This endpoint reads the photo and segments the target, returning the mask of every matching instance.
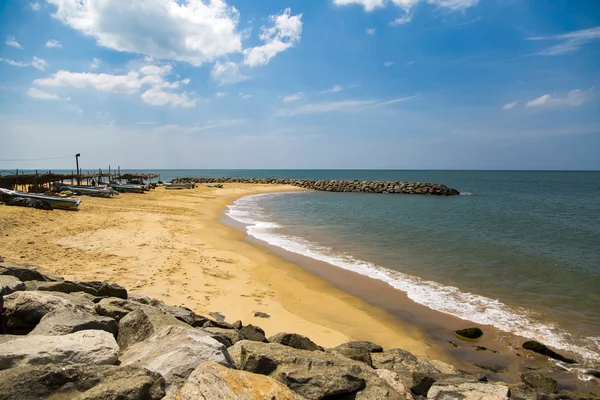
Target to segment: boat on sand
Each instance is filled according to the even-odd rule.
[[[79,198],[50,196],[41,194],[26,193],[24,192],[0,188],[0,196],[4,199],[9,201],[16,198],[28,198],[40,200],[48,202],[54,209],[73,210],[71,211],[77,210],[81,202]]]

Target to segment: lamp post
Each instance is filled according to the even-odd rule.
[[[77,185],[81,185],[80,172],[79,165],[79,161],[80,153],[77,153],[75,156],[76,160],[77,176]]]

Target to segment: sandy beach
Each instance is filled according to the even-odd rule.
[[[126,194],[109,199],[84,197],[79,212],[45,211],[16,207],[0,206],[0,255],[7,260],[44,266],[50,272],[70,279],[111,281],[129,288],[132,293],[152,296],[173,305],[186,305],[198,313],[220,312],[231,322],[238,320],[259,325],[270,335],[283,331],[302,333],[324,347],[333,346],[351,340],[370,340],[387,348],[400,347],[419,355],[442,359],[448,358],[425,341],[417,329],[407,325],[388,313],[336,288],[292,263],[260,246],[246,241],[244,233],[221,222],[226,205],[243,196],[271,192],[300,190],[290,186],[228,184],[223,190],[201,186],[193,190],[171,191],[160,188],[144,195]],[[269,319],[255,317],[254,313],[259,311],[269,314]]]

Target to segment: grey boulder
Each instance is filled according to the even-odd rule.
[[[335,348],[350,348],[361,349],[367,351],[371,353],[376,353],[383,352],[382,346],[376,344],[371,342],[365,341],[355,341],[344,343]]]
[[[305,336],[293,333],[288,333],[282,332],[268,338],[268,342],[272,343],[276,343],[298,349],[303,350],[318,351],[323,349],[312,341],[312,340]]]
[[[119,321],[124,317],[131,312],[141,308],[146,308],[150,307],[134,301],[117,298],[109,297],[100,300],[95,306],[95,312],[99,315],[109,317]]]
[[[145,340],[158,332],[161,328],[169,326],[179,326],[189,328],[188,325],[180,321],[171,315],[150,307],[144,307],[131,312],[124,317],[119,322],[119,328],[118,343],[122,351],[123,350],[134,344]]]
[[[108,317],[104,317],[77,310],[57,310],[46,314],[40,321],[33,331],[30,332],[29,335],[37,335],[52,336],[63,335],[85,330],[100,330],[108,332],[116,337],[118,332],[118,323],[113,319]]]
[[[119,358],[121,365],[128,366],[142,367],[162,374],[166,381],[168,393],[178,389],[193,370],[201,363],[205,361],[211,361],[229,367],[235,366],[226,349],[223,345],[212,338],[206,333],[190,327],[180,326],[165,326],[149,338],[143,341],[133,344],[124,351]]]
[[[32,281],[27,283],[28,290],[46,291],[67,293],[78,292],[83,292],[100,297],[113,297],[127,299],[127,290],[118,285],[99,281],[81,282],[66,281],[56,282],[48,282]]]
[[[58,281],[63,279],[49,276],[41,273],[35,269],[36,267],[27,264],[23,264],[8,262],[3,262],[0,266],[0,275],[8,275],[13,276],[24,282],[27,281]]]
[[[111,365],[117,363],[119,348],[113,335],[107,332],[97,330],[91,331],[87,330],[61,336],[12,336],[7,340],[0,343],[0,369],[4,369],[34,365],[57,364],[61,363],[95,365]]]
[[[554,394],[558,392],[557,382],[553,379],[545,376],[541,373],[537,371],[532,370],[528,370],[523,372],[520,376],[523,383],[528,387],[542,393],[547,393]]]
[[[7,295],[13,293],[17,291],[21,291],[26,290],[26,285],[16,277],[9,275],[0,275],[0,296]]]
[[[0,371],[0,400],[35,400],[43,398],[78,400],[155,400],[162,399],[164,395],[164,380],[158,373],[131,367],[67,365],[44,365],[13,368],[8,370]]]
[[[27,334],[39,323],[43,316],[50,312],[60,310],[78,310],[86,312],[93,312],[94,308],[94,304],[90,301],[79,297],[61,293],[51,293],[31,291],[26,291],[22,292],[16,292],[4,297],[4,315],[6,319],[8,333],[21,334]]]
[[[450,399],[473,400],[506,400],[509,396],[510,391],[508,386],[500,384],[483,383],[473,379],[457,377],[445,379],[437,381],[432,385],[427,394],[427,399],[442,400]]]
[[[202,328],[201,330],[205,332],[210,336],[221,343],[227,347],[230,347],[239,341],[244,340],[244,337],[238,330],[232,329],[215,328],[211,327],[212,328]]]

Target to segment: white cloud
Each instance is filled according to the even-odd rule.
[[[386,61],[385,63],[384,61],[384,66],[386,67],[390,67],[395,64],[393,63],[395,62],[390,61]]]
[[[299,100],[304,96],[304,93],[303,92],[299,92],[297,93],[281,97],[281,100],[285,103],[287,103]]]
[[[248,79],[248,77],[242,74],[239,70],[238,64],[232,61],[227,61],[223,62],[217,61],[214,66],[211,72],[212,79],[218,82],[222,85],[232,84],[243,81]]]
[[[338,85],[336,85],[331,88],[320,92],[319,93],[319,94],[323,94],[334,93],[342,91],[342,86]]]
[[[79,114],[77,115],[82,115],[84,112],[85,111],[81,108],[77,106],[72,105],[68,105],[70,106],[67,106],[67,109],[72,112]]]
[[[373,9],[379,8],[384,6],[385,2],[384,0],[333,0],[334,5],[342,6],[354,4],[364,6],[365,11],[369,12],[375,10]]]
[[[229,93],[222,92],[219,92],[215,93],[215,96],[218,97],[223,97],[227,95]]]
[[[173,93],[167,89],[176,89],[187,80],[177,81],[167,81],[165,77],[171,74],[172,69],[170,65],[145,65],[137,70],[133,70],[124,75],[116,75],[104,73],[76,72],[61,70],[47,78],[37,79],[33,82],[35,85],[47,87],[72,87],[78,89],[93,89],[98,91],[131,94],[139,93],[145,87],[150,86],[141,93],[141,99],[148,104],[156,106],[172,105],[187,108],[196,106],[196,100],[189,97],[188,93]]]
[[[33,2],[35,3],[29,3],[30,8],[34,11],[39,11],[41,8],[40,4],[37,2]]]
[[[19,49],[23,49],[23,47],[17,42],[15,37],[13,36],[8,36],[5,42],[5,44],[11,47],[17,48]]]
[[[49,48],[62,48],[62,44],[58,41],[53,39],[48,41],[47,41],[45,46]]]
[[[551,40],[561,42],[537,53],[538,55],[553,56],[565,54],[577,51],[581,47],[586,44],[590,43],[594,41],[600,40],[600,27],[596,27],[590,29],[580,30],[564,34],[554,35],[550,36],[532,37],[527,38],[527,40],[538,41]]]
[[[502,106],[503,111],[504,110],[508,110],[513,108],[517,105],[517,101],[513,101],[515,102],[508,103]]]
[[[58,95],[50,93],[40,90],[36,88],[29,88],[27,92],[28,95],[33,98],[47,100],[56,100],[61,98]]]
[[[244,100],[245,100],[249,99],[253,97],[253,95],[244,93],[242,92],[243,93],[239,93],[239,97]]]
[[[550,94],[545,94],[526,103],[525,107],[557,106],[568,106],[572,107],[579,106],[585,103],[589,100],[589,93],[594,89],[592,88],[584,92],[583,90],[577,89],[570,92],[565,95],[556,94],[552,95]]]
[[[223,0],[212,0],[208,2],[197,0],[178,1],[174,0],[101,0],[91,1],[69,0],[46,0],[57,8],[53,16],[66,25],[96,39],[98,45],[118,51],[138,53],[161,59],[184,61],[196,66],[213,61],[228,54],[242,51],[241,36],[236,29],[240,15],[235,7],[230,6]]]
[[[215,129],[228,127],[242,124],[248,121],[247,119],[226,119],[212,122],[210,122],[204,125],[194,125],[188,126],[173,124],[164,125],[158,126],[152,129],[152,133],[163,134],[190,134],[196,132]]]
[[[281,15],[272,15],[269,17],[273,25],[271,28],[261,27],[261,33],[259,37],[265,44],[244,50],[244,63],[250,67],[254,67],[268,64],[271,59],[277,54],[290,48],[300,41],[302,32],[302,14],[291,16],[291,8],[286,8]]]
[[[33,67],[40,70],[45,70],[45,69],[48,65],[46,61],[37,57],[34,56],[32,61],[31,62],[27,62],[17,61],[10,59],[6,59],[0,58],[0,61],[3,61],[7,63],[12,66],[21,67]]]
[[[372,35],[371,36],[375,34],[376,30],[374,28],[370,28],[366,30],[366,32],[368,35]]]
[[[372,100],[342,100],[344,101],[316,103],[303,105],[293,109],[284,109],[276,110],[275,116],[280,117],[291,117],[300,115],[315,114],[319,114],[333,112],[337,112],[355,108],[366,105],[374,104],[376,102]]]
[[[90,69],[94,70],[100,67],[101,62],[102,61],[97,58],[93,58],[93,60],[91,64],[90,65]]]
[[[404,14],[392,21],[390,23],[391,26],[396,26],[406,24],[412,21],[413,15],[410,11],[411,10],[406,10]]]

